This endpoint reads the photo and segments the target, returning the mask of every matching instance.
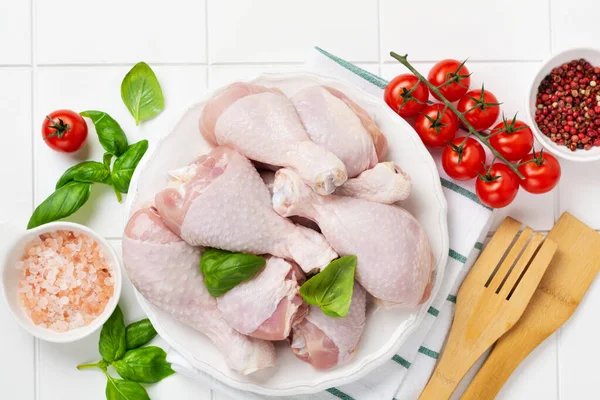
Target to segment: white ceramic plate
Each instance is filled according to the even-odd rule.
[[[342,91],[371,114],[381,130],[386,134],[389,145],[388,159],[396,162],[413,179],[413,191],[409,199],[401,204],[418,219],[426,231],[437,262],[437,272],[431,299],[416,310],[383,310],[371,305],[368,310],[366,327],[355,356],[350,363],[327,371],[318,371],[295,357],[285,343],[277,344],[277,363],[275,367],[246,376],[241,375],[227,368],[222,356],[205,336],[173,319],[167,314],[154,307],[138,294],[138,300],[161,336],[196,368],[232,387],[262,394],[279,396],[314,393],[357,380],[390,359],[421,322],[439,288],[448,253],[447,207],[434,161],[412,128],[402,119],[392,112],[382,100],[364,92],[353,85],[340,80],[307,73],[302,74],[264,75],[250,82],[280,89],[288,96],[307,86],[318,84],[326,84]],[[153,198],[154,194],[165,187],[168,179],[167,172],[190,163],[199,155],[209,151],[210,147],[203,139],[199,131],[198,123],[203,107],[214,92],[187,110],[170,133],[164,137],[151,149],[151,153],[137,169],[133,179],[129,198],[131,211],[135,210],[139,204]]]

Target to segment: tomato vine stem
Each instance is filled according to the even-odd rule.
[[[519,171],[517,167],[507,160],[489,143],[488,138],[473,128],[471,124],[466,119],[463,113],[459,112],[452,104],[452,103],[445,98],[437,87],[432,84],[417,70],[413,67],[407,59],[407,55],[402,56],[394,52],[390,52],[390,56],[398,61],[403,65],[421,81],[426,84],[431,91],[436,94],[441,101],[451,110],[455,113],[460,120],[467,129],[467,137],[474,135],[487,147],[488,147],[495,157],[505,163],[520,179],[524,179],[524,177]]]

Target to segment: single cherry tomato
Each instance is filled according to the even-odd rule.
[[[500,108],[496,96],[482,87],[482,89],[478,89],[467,92],[459,101],[457,105],[457,110],[462,113],[467,121],[475,130],[480,131],[484,130],[492,126],[499,116]]]
[[[522,121],[516,119],[516,115],[510,123],[505,119],[494,127],[490,135],[489,142],[497,151],[509,161],[518,161],[524,158],[532,149],[534,141],[533,133],[527,124]]]
[[[475,178],[479,173],[483,171],[486,159],[486,154],[481,144],[476,140],[470,137],[465,140],[465,137],[456,138],[446,146],[442,154],[442,165],[445,172],[452,178],[458,180],[469,180]]]
[[[426,84],[419,81],[415,75],[411,74],[401,74],[388,83],[384,92],[384,100],[389,106],[403,118],[415,116],[426,107],[429,96],[429,91]]]
[[[560,180],[561,174],[561,167],[557,159],[552,155],[543,151],[530,154],[521,160],[518,170],[526,178],[519,181],[524,190],[531,193],[539,194],[548,192],[554,188]]]
[[[519,189],[519,178],[516,173],[511,170],[510,167],[502,163],[496,163],[487,167],[485,173],[480,175],[476,182],[476,192],[478,197],[482,203],[492,208],[502,208],[508,205],[513,201],[517,194]]]
[[[74,152],[81,148],[87,137],[88,129],[85,120],[76,112],[69,110],[58,110],[47,115],[42,126],[42,136],[46,144],[54,150],[61,152]]]
[[[426,107],[417,117],[415,124],[415,129],[426,146],[433,147],[443,147],[449,142],[453,140],[458,130],[458,119],[454,113],[449,109],[441,104],[433,104]]]
[[[448,101],[453,102],[459,100],[469,90],[470,82],[470,73],[466,66],[462,63],[453,59],[445,59],[435,64],[429,72],[428,77],[428,81],[438,88],[441,93]],[[432,94],[436,99],[441,100],[433,91]]]

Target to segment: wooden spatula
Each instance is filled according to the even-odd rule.
[[[521,223],[511,218],[506,218],[480,256],[460,288],[457,297],[456,313],[446,346],[441,359],[420,398],[422,400],[439,400],[448,399],[465,374],[474,363],[497,339],[514,325],[521,316],[543,275],[556,249],[556,244],[537,233],[532,236],[533,230],[528,227],[519,234]]]
[[[600,269],[600,234],[595,231],[568,213],[564,213],[546,237],[554,240],[558,245],[556,253],[549,267],[525,312],[512,329],[499,339],[488,358],[461,399],[485,400],[494,398],[515,369],[529,353],[567,321],[579,304]]]

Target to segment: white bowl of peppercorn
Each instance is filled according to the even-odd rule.
[[[527,111],[536,139],[549,151],[557,156],[570,161],[586,162],[600,160],[600,50],[589,48],[575,48],[556,54],[544,62],[531,84],[528,98]]]

